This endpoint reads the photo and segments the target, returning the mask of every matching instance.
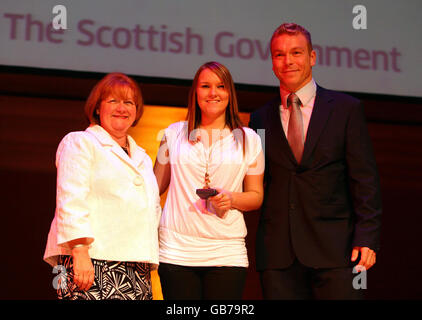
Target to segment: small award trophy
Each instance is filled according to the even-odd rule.
[[[205,199],[205,200],[212,196],[214,196],[218,194],[217,190],[209,186],[210,181],[208,171],[208,169],[205,174],[204,181],[205,183],[204,188],[200,189],[196,189],[196,193],[201,199]]]

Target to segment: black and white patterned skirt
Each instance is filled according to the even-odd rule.
[[[73,271],[73,260],[71,256],[60,256],[58,260],[58,265],[62,267],[58,283],[57,292],[59,299],[74,300],[101,300],[106,299],[129,300],[152,300],[152,291],[150,269],[149,263],[125,262],[121,262],[91,259],[93,264],[95,276],[94,282],[90,289],[86,291],[79,290],[77,286],[73,281],[74,272]]]

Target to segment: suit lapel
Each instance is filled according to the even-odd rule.
[[[321,87],[317,86],[317,90],[313,109],[307,133],[302,160],[302,164],[306,164],[306,162],[310,157],[330,115],[333,107],[332,100],[327,91]]]
[[[145,151],[137,145],[133,138],[130,136],[128,136],[129,144],[130,146],[131,158],[127,157],[130,161],[129,163],[133,168],[139,172],[138,170],[141,170],[143,165],[144,160],[147,155]]]
[[[139,151],[137,146],[134,140],[129,135],[128,137],[130,148],[131,157],[130,158],[123,149],[119,146],[117,144],[112,147],[111,151],[130,167],[137,173],[140,174],[140,170],[142,169],[142,163],[147,153]]]
[[[122,162],[126,164],[139,174],[140,174],[141,164],[147,154],[139,150],[134,140],[129,135],[128,138],[132,159],[126,153],[111,137],[102,127],[96,125],[94,126],[90,126],[86,131],[94,135],[100,142],[104,147],[109,147],[112,153],[119,158]]]
[[[296,160],[291,150],[284,132],[281,121],[280,114],[280,105],[281,101],[278,97],[270,106],[267,120],[269,124],[268,128],[269,132],[265,135],[268,142],[266,143],[267,153],[272,155],[272,159],[277,162],[285,166],[289,166],[297,164]]]

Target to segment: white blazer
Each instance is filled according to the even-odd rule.
[[[56,211],[51,226],[43,259],[54,267],[57,263],[57,255],[71,255],[70,249],[64,243],[74,239],[86,237],[94,239],[89,250],[91,258],[104,260],[145,262],[158,265],[158,225],[161,213],[160,200],[157,182],[153,172],[152,161],[142,148],[129,136],[130,158],[117,143],[101,126],[94,125],[81,132],[72,132],[66,135],[60,143],[56,155],[57,177]]]

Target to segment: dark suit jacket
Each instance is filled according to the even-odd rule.
[[[305,143],[302,162],[298,165],[289,146],[281,124],[279,107],[280,103],[279,97],[252,114],[249,126],[254,129],[265,129],[265,138],[261,135],[265,149],[266,162],[265,179],[265,195],[258,227],[256,243],[256,262],[258,270],[289,267],[296,256],[301,263],[310,267],[323,268],[330,268],[350,265],[351,251],[353,246],[366,246],[377,251],[379,247],[381,201],[378,174],[361,102],[353,97],[317,86],[317,92]]]

